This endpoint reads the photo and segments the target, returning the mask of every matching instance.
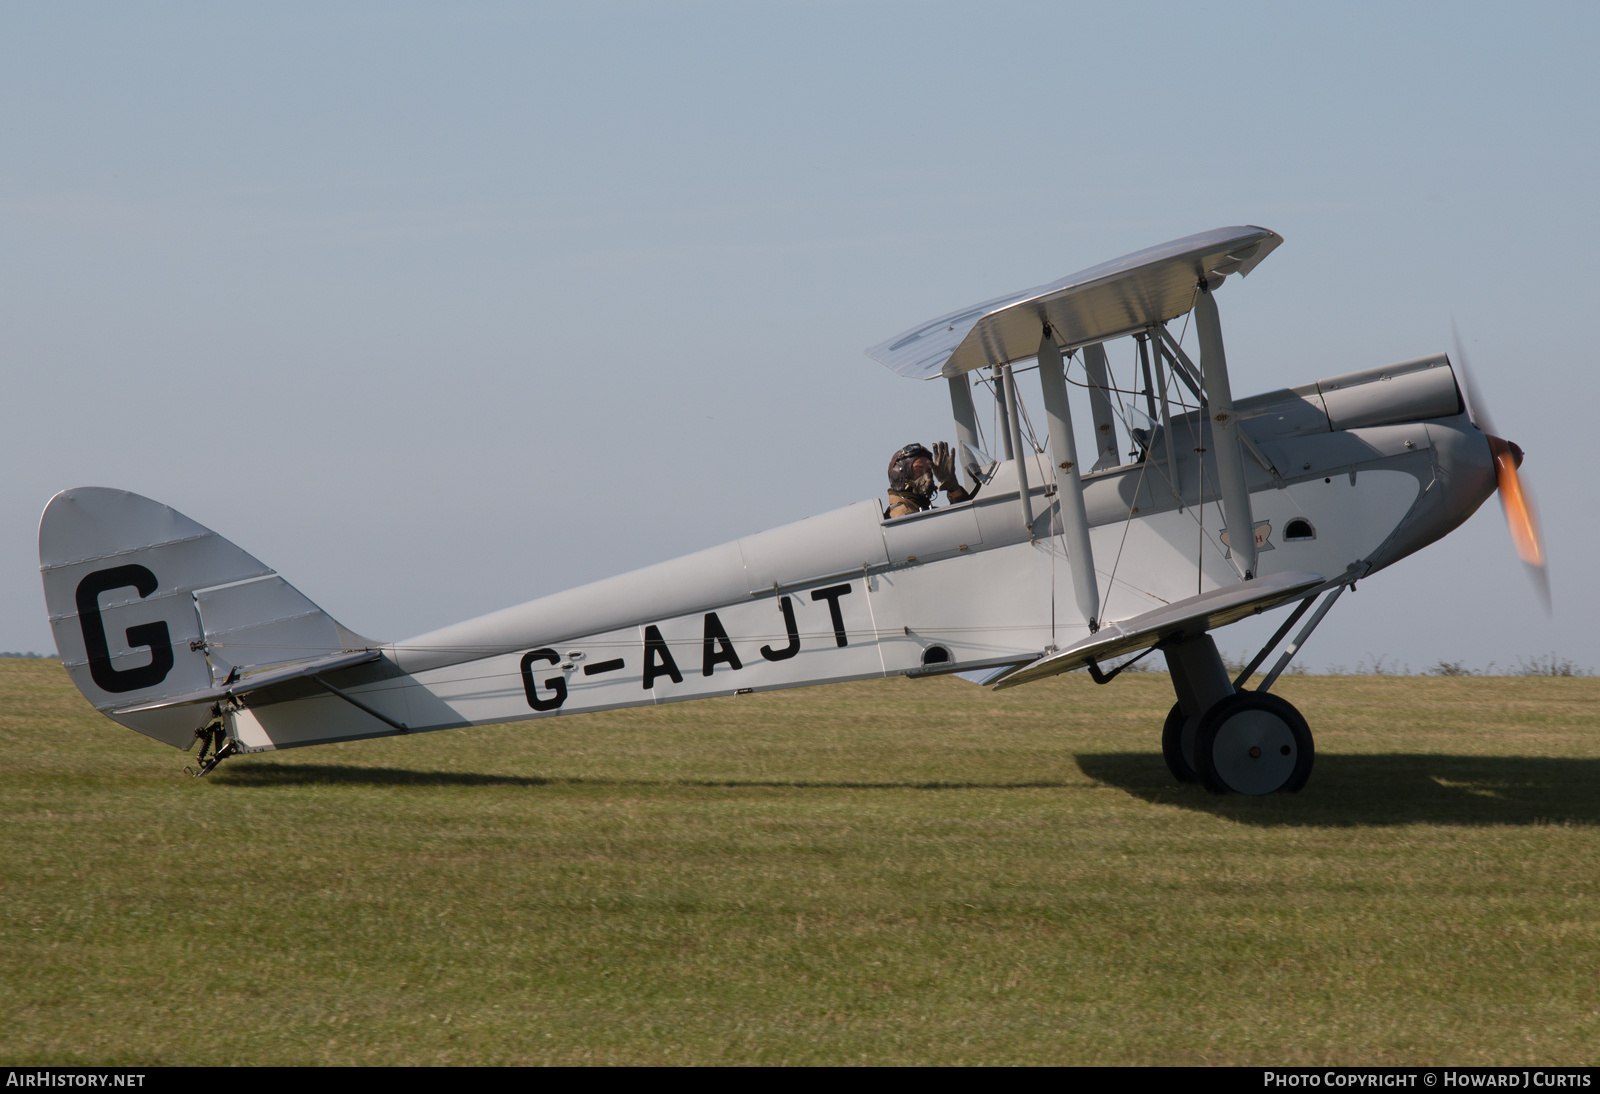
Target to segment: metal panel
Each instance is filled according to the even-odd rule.
[[[262,578],[193,592],[214,676],[219,683],[235,667],[265,667],[320,657],[343,649],[342,640],[333,622],[320,608],[276,574]]]
[[[1319,386],[1331,427],[1337,430],[1446,417],[1462,413],[1463,407],[1456,381],[1448,360],[1444,354],[1405,362],[1384,368],[1368,370],[1322,381]]]
[[[881,528],[882,511],[877,502],[865,501],[739,540],[483,616],[397,643],[385,650],[406,672],[417,672],[487,656],[564,642],[571,638],[716,607],[778,588],[887,563]]]
[[[481,616],[385,647],[386,652],[407,673],[560,642],[572,637],[627,626],[644,619],[668,617],[698,606],[725,603],[750,593],[738,542],[726,544]]]
[[[883,525],[882,534],[887,548],[888,560],[894,563],[925,562],[948,557],[978,548],[983,542],[973,505],[962,505],[954,508],[932,510],[899,518]]]
[[[643,621],[637,626],[572,638],[557,645],[433,669],[413,678],[438,702],[434,714],[425,717],[413,692],[408,692],[414,728],[440,728],[453,725],[558,716],[810,684],[883,676],[885,669],[869,579],[856,578],[777,598],[741,598],[713,608]],[[903,671],[916,663],[908,645]],[[281,724],[292,727],[295,718],[285,715]]]
[[[1016,459],[998,463],[973,508],[987,548],[1027,541],[1035,535],[1052,534],[1057,530],[1052,523],[1032,531],[1022,526],[1017,517],[1019,489]],[[1030,452],[1029,480],[1033,503],[1038,506],[1035,520],[1042,520],[1047,514],[1053,523],[1055,508],[1048,494],[1053,478],[1048,460],[1038,454]]]
[[[1235,414],[1239,418],[1242,430],[1257,442],[1314,433],[1327,433],[1330,428],[1324,404],[1315,384],[1302,389],[1284,390],[1236,401]]]
[[[743,557],[749,592],[759,592],[829,575],[886,563],[888,559],[880,527],[883,513],[876,502],[863,502],[739,540],[737,546]]]
[[[1288,479],[1338,475],[1380,459],[1427,450],[1431,437],[1423,423],[1402,423],[1320,434],[1309,434],[1274,442],[1261,442],[1260,447]]]

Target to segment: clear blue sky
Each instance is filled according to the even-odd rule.
[[[6,358],[0,522],[0,649],[52,650],[37,573],[36,518],[54,491],[83,483],[124,487],[166,501],[260,556],[353,629],[393,639],[880,493],[886,454],[907,441],[951,435],[945,387],[902,380],[863,356],[861,349],[935,314],[1193,231],[1246,221],[1279,230],[1287,244],[1219,298],[1240,395],[1447,349],[1455,315],[1500,429],[1524,446],[1549,541],[1555,615],[1540,612],[1492,501],[1459,532],[1347,596],[1306,653],[1313,668],[1383,655],[1419,668],[1445,658],[1481,665],[1550,650],[1597,668],[1593,414],[1597,391],[1589,316],[1596,285],[1600,9],[1594,5],[464,4],[56,4],[0,7],[0,326]]]

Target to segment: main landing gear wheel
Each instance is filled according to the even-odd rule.
[[[1194,752],[1200,781],[1210,791],[1220,794],[1234,792],[1253,795],[1298,791],[1306,785],[1314,760],[1314,744],[1307,722],[1291,704],[1275,695],[1241,691],[1222,699],[1201,717],[1195,736]]]
[[[1166,719],[1162,733],[1162,750],[1164,759],[1171,773],[1179,782],[1194,783],[1199,781],[1199,776],[1184,756],[1183,747],[1183,732],[1187,719],[1179,704],[1174,704]]]

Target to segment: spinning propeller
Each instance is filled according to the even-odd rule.
[[[1516,551],[1527,567],[1546,611],[1551,607],[1544,548],[1534,505],[1520,478],[1519,469],[1525,456],[1520,447],[1497,434],[1489,417],[1486,405],[1474,383],[1459,336],[1452,323],[1455,355],[1470,420],[1487,437],[1495,465],[1499,496]]]

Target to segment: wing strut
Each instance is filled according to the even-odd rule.
[[[979,485],[971,470],[967,469],[964,445],[968,445],[975,450],[982,450],[978,435],[975,406],[973,402],[970,379],[964,374],[948,377],[957,441],[956,449],[957,461],[970,492]]]
[[[1173,434],[1167,384],[1168,369],[1158,332],[1162,329],[1154,326],[1148,331],[1148,342],[1155,359],[1155,376],[1159,391],[1161,435],[1169,488],[1178,505],[1178,512],[1183,512],[1184,504],[1176,472]]]
[[[1037,357],[1050,438],[1058,505],[1067,542],[1067,549],[1077,603],[1092,633],[1098,630],[1100,604],[1081,478],[1061,354],[1050,328],[1046,326],[1042,334]]]
[[[1198,371],[1181,346],[1162,323],[1151,328],[1158,333],[1165,347],[1164,351],[1175,375],[1179,378],[1201,404],[1205,403]]]
[[[1014,451],[1006,391],[1009,381],[1006,371],[998,364],[993,366],[992,370],[996,407],[999,420],[997,427],[1001,437],[1005,461],[1011,461],[1017,457]]]
[[[1229,551],[1234,567],[1246,582],[1254,577],[1257,560],[1251,504],[1244,471],[1238,423],[1234,410],[1217,307],[1211,289],[1202,280],[1194,308],[1205,392],[1207,396],[1215,460],[1223,505]]]
[[[1023,525],[1031,540],[1034,534],[1033,530],[1034,516],[1031,505],[1030,488],[1027,472],[1028,456],[1032,454],[1030,449],[1025,446],[1021,433],[1021,421],[1016,390],[1014,372],[1008,362],[998,366],[1004,378],[1007,413],[1009,420],[1009,431],[1008,450],[1015,452],[1015,464],[1019,487],[1019,496]]]
[[[1108,378],[1108,361],[1103,344],[1097,342],[1082,347],[1083,364],[1088,382],[1091,416],[1094,423],[1097,458],[1091,469],[1097,471],[1118,466],[1121,462],[1110,393],[1111,384]]]

